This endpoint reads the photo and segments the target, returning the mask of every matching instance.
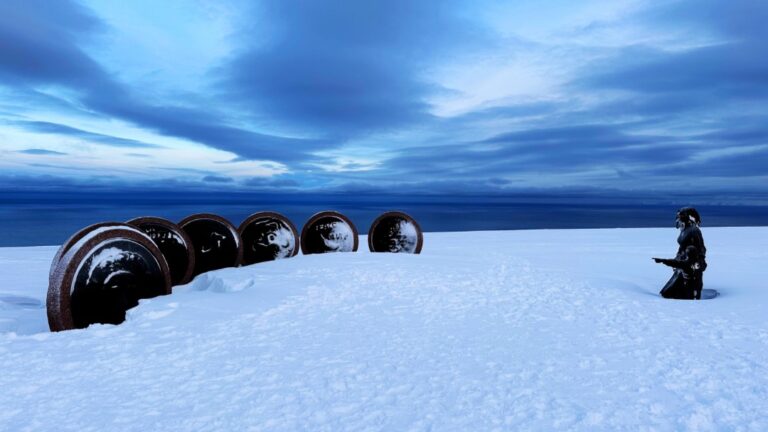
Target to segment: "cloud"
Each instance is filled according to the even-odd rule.
[[[76,128],[60,124],[40,121],[16,121],[9,124],[28,131],[46,134],[53,134],[72,137],[92,142],[96,142],[105,145],[117,147],[138,148],[159,148],[160,146],[131,139],[122,138],[98,133],[91,132]]]
[[[264,189],[283,189],[287,188],[289,189],[297,187],[301,185],[296,180],[287,178],[275,178],[253,177],[244,181],[243,184],[249,188]]]
[[[260,161],[245,167],[221,162],[214,171],[180,166],[171,158],[152,160],[154,152],[121,154],[147,160],[148,187],[265,190],[417,191],[446,193],[507,192],[530,186],[673,189],[689,179],[702,189],[717,190],[768,176],[768,103],[768,57],[762,54],[768,35],[768,3],[757,1],[676,0],[642,4],[630,12],[598,13],[600,24],[555,28],[556,34],[498,36],[482,25],[484,6],[412,0],[349,2],[339,0],[266,2],[237,10],[244,25],[233,28],[229,56],[208,70],[207,83],[180,95],[149,79],[137,80],[91,48],[95,39],[114,30],[78,2],[67,0],[54,2],[9,0],[0,4],[0,81],[4,124],[38,134],[53,134],[129,149],[157,147],[142,140],[81,129],[58,119],[89,115],[89,125],[103,120],[107,132],[110,121],[129,122],[145,130],[233,153],[232,162],[272,160],[284,176],[241,178],[259,174]],[[453,117],[433,117],[435,96],[452,91],[434,83],[462,81],[436,78],[442,66],[477,58],[475,77],[485,78],[487,65],[503,64],[505,73],[489,71],[490,83],[477,108]],[[540,73],[555,77],[545,86],[516,98],[502,92],[505,82]],[[27,154],[44,154],[46,145],[31,142],[17,147]],[[595,35],[621,35],[605,44]],[[179,179],[164,179],[179,172],[190,174]],[[548,30],[568,21],[560,16]],[[501,94],[492,100],[497,79]],[[586,16],[590,8],[574,7]],[[99,178],[103,183],[124,181]],[[513,83],[523,89],[528,82]],[[56,121],[32,121],[40,117]]]
[[[751,177],[763,177],[755,181],[763,182],[768,180],[768,146],[763,146],[763,148],[741,152],[734,151],[734,154],[728,154],[709,159],[684,161],[675,167],[678,171],[673,171],[666,167],[643,170],[644,176],[678,176],[688,182],[703,182],[705,186],[708,179],[718,178],[747,179]]]
[[[752,41],[726,43],[676,52],[653,51],[631,48],[626,49],[614,60],[616,64],[605,71],[592,74],[586,81],[587,85],[593,88],[626,90],[650,95],[665,94],[669,96],[669,103],[680,97],[689,98],[701,92],[712,96],[701,100],[713,103],[724,97],[731,100],[752,99],[762,100],[768,93],[768,57],[759,55],[764,45]]]
[[[646,116],[699,115],[703,112],[721,112],[725,110],[749,110],[763,106],[761,112],[765,116],[764,102],[768,96],[768,56],[763,55],[768,30],[764,23],[768,20],[768,3],[757,0],[738,0],[731,2],[712,0],[678,0],[653,5],[641,12],[628,18],[635,26],[644,26],[649,31],[663,32],[672,30],[686,34],[692,42],[692,46],[677,49],[639,44],[630,44],[619,48],[584,67],[572,81],[571,90],[581,92],[616,91],[626,92],[626,96],[605,106],[605,111],[628,115],[634,114]],[[695,44],[696,39],[706,41]]]
[[[227,78],[222,83],[226,92],[257,115],[298,129],[311,131],[334,137],[345,137],[371,131],[387,130],[432,120],[426,98],[440,89],[429,83],[427,73],[433,65],[463,49],[480,46],[480,32],[468,19],[460,17],[460,6],[451,1],[438,4],[432,2],[407,0],[353,2],[338,0],[307,2],[290,0],[266,3],[258,10],[255,19],[258,24],[245,36],[251,45],[226,68]],[[269,29],[270,37],[263,38],[263,28]]]
[[[84,37],[101,28],[100,22],[84,8],[69,0],[50,2],[42,0],[7,0],[0,3],[0,76],[5,81],[20,83],[32,83],[56,82],[77,88],[81,86],[91,88],[105,82],[108,78],[97,64],[79,48],[79,43]]]
[[[167,136],[182,138],[234,153],[246,159],[266,159],[287,162],[299,160],[311,152],[338,145],[335,141],[286,137],[264,134],[246,128],[229,125],[227,121],[206,109],[185,107],[172,104],[152,104],[144,102],[137,90],[124,85],[114,78],[80,48],[80,43],[103,25],[83,7],[73,1],[61,0],[51,7],[47,2],[12,0],[0,4],[0,59],[0,84],[20,87],[32,87],[38,85],[52,85],[63,86],[73,91],[82,105],[98,113],[125,120]],[[25,122],[18,125],[40,132],[79,136],[86,139],[93,139],[104,144],[131,147],[147,147],[153,145],[88,132],[67,126],[43,122]]]
[[[202,178],[203,183],[204,182],[213,183],[230,183],[234,182],[234,179],[230,177],[220,176],[210,175],[208,175]]]
[[[44,149],[32,148],[31,149],[27,149],[18,151],[18,153],[20,153],[32,155],[44,155],[63,156],[68,154],[66,153]]]
[[[689,144],[680,143],[678,138],[669,136],[632,134],[627,132],[624,125],[578,125],[563,127],[545,127],[499,134],[480,141],[406,149],[398,156],[385,162],[383,169],[393,171],[399,176],[421,179],[440,176],[461,177],[474,178],[482,182],[489,178],[496,177],[495,184],[499,184],[498,179],[510,174],[517,175],[555,171],[563,173],[612,168],[620,164],[637,165],[653,165],[690,156]]]

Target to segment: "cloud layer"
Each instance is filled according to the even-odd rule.
[[[146,181],[168,182],[168,171],[189,187],[253,190],[396,190],[402,192],[466,193],[478,190],[497,193],[569,187],[663,193],[683,187],[718,194],[724,190],[767,191],[768,167],[768,56],[764,55],[768,5],[759,1],[678,0],[660,3],[624,0],[608,6],[601,2],[537,4],[484,1],[479,3],[415,1],[225,2],[214,8],[195,8],[192,0],[188,14],[201,14],[195,22],[217,22],[217,26],[196,29],[224,45],[206,51],[223,53],[181,92],[174,84],[173,64],[165,64],[157,73],[108,53],[112,40],[134,40],[150,30],[163,50],[186,49],[175,15],[158,7],[156,11],[165,21],[161,28],[119,22],[109,5],[99,2],[10,0],[0,3],[0,147],[6,179],[62,176],[76,185],[85,178],[104,187],[136,185],[135,176],[143,172]],[[124,58],[158,57],[145,47]],[[178,81],[188,83],[188,74],[178,71]]]

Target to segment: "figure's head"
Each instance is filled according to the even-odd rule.
[[[691,207],[683,207],[678,210],[676,217],[676,225],[678,228],[682,226],[699,225],[701,224],[701,220],[700,216],[698,212],[695,208]]]

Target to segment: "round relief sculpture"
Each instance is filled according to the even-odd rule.
[[[392,211],[383,214],[376,219],[371,226],[368,236],[368,241],[370,252],[409,253],[420,254],[423,244],[423,233],[418,223],[412,217],[407,214],[402,212]]]
[[[130,220],[127,223],[140,229],[154,241],[164,256],[169,267],[173,286],[187,283],[192,277],[194,269],[195,257],[191,239],[178,225],[166,219],[155,217],[141,217]]]
[[[334,252],[353,252],[357,250],[358,246],[358,233],[353,223],[347,217],[340,213],[333,211],[326,211],[315,214],[307,221],[302,230],[301,239],[301,249],[304,254],[310,254]]]
[[[196,214],[188,217],[179,222],[179,226],[189,237],[193,243],[195,267],[192,275],[197,275],[209,271],[229,267],[236,267],[241,264],[243,250],[241,240],[237,230],[230,222],[219,216],[211,214]]]
[[[243,265],[248,265],[256,263],[293,257],[298,254],[299,248],[297,230],[290,220],[278,213],[272,212],[258,212],[248,217],[240,226],[238,230],[243,244]]]
[[[153,241],[145,234],[136,228],[125,226],[98,228],[85,235],[68,249],[58,261],[49,286],[47,298],[47,311],[50,330],[55,331],[86,327],[93,323],[118,324],[125,320],[126,311],[138,304],[139,299],[169,294],[171,290],[170,274],[164,257]]]

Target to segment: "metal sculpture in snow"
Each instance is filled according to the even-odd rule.
[[[707,267],[706,258],[706,249],[700,229],[701,218],[697,210],[691,207],[682,207],[676,214],[676,226],[680,231],[677,241],[679,246],[676,256],[672,259],[653,258],[654,261],[674,268],[673,275],[659,293],[664,297],[675,299],[701,299],[703,294],[706,298],[713,293],[703,293],[703,273]]]
[[[238,229],[243,245],[243,256],[242,265],[248,265],[268,261],[292,257],[298,254],[299,248],[297,230],[290,220],[278,213],[272,212],[259,212],[250,216],[242,223]]]
[[[54,256],[49,271],[49,286],[52,281],[55,271],[59,262],[64,254],[83,237],[94,230],[106,227],[114,227],[127,226],[127,224],[119,222],[104,222],[98,223],[86,227],[78,231],[74,234],[61,245]]]
[[[188,235],[176,224],[166,219],[155,217],[141,217],[130,220],[127,223],[140,229],[154,241],[164,256],[169,267],[172,282],[173,286],[184,284],[190,281],[193,275],[195,261],[195,257],[192,242]]]
[[[140,299],[171,293],[170,273],[164,257],[150,237],[134,227],[124,226],[104,226],[90,230],[67,248],[55,265],[47,295],[47,311],[49,326],[52,331],[58,331],[86,327],[93,323],[118,324],[124,321],[127,310],[137,305]]]
[[[368,235],[368,243],[370,252],[411,253],[417,254],[420,253],[423,245],[423,236],[422,231],[418,223],[410,216],[402,212],[392,211],[383,214],[374,221],[371,226]]]
[[[240,265],[243,252],[242,243],[237,229],[227,220],[217,215],[201,213],[190,216],[179,222],[179,226],[187,233],[193,244],[195,256],[195,265],[193,274],[197,275],[209,271],[229,267],[236,267]]]
[[[352,252],[357,251],[359,242],[358,233],[354,225],[349,218],[338,212],[332,211],[325,211],[316,214],[309,219],[305,224],[302,230],[301,237],[301,249],[304,254],[310,254],[334,252]]]

